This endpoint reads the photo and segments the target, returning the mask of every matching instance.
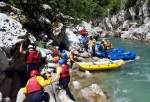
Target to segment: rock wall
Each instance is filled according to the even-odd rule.
[[[22,65],[17,63],[21,63],[22,60],[19,59],[21,59],[19,53],[18,46],[17,46],[20,40],[20,38],[27,38],[27,32],[26,30],[22,28],[22,24],[8,16],[6,14],[0,13],[0,57],[1,55],[0,60],[0,70],[2,71],[6,69],[11,70],[16,69],[22,67],[20,66]]]

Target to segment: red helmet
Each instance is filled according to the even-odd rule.
[[[40,73],[36,70],[32,70],[30,73],[30,76],[34,75],[32,74],[38,75]]]
[[[53,61],[54,63],[58,63],[58,59],[55,58]]]
[[[71,54],[74,54],[74,50],[71,50]]]

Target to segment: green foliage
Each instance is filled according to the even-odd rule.
[[[37,44],[39,47],[44,48],[44,43],[42,41],[38,41]]]
[[[55,48],[55,46],[53,45],[48,45],[48,44],[41,41],[37,41],[37,46],[43,48],[48,48],[46,49],[54,50]]]
[[[112,29],[112,31],[110,32],[115,33],[116,31],[116,29]]]
[[[115,15],[121,8],[120,2],[121,4],[120,0],[110,0],[109,2],[104,8],[103,16],[109,15],[108,14],[108,8],[109,10],[109,14],[111,15]]]
[[[55,48],[55,46],[51,45],[46,45],[46,48],[52,50],[56,49]]]
[[[40,13],[42,13],[49,17],[51,17],[52,20],[53,18],[53,16],[57,14],[59,12],[61,12],[65,14],[73,17],[74,19],[75,17],[75,22],[81,21],[83,20],[87,20],[96,17],[100,17],[108,15],[108,9],[110,10],[109,14],[112,15],[117,13],[123,7],[130,7],[135,4],[137,0],[4,0],[11,4],[20,8],[25,12],[25,14],[29,15],[29,17],[34,16]],[[53,9],[50,11],[44,11],[41,6],[43,4],[48,4]]]

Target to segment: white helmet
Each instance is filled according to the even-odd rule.
[[[105,39],[102,39],[102,41],[105,41]]]
[[[58,45],[57,47],[56,45],[56,49],[59,49]]]
[[[14,15],[14,12],[10,12],[10,15]]]
[[[33,46],[31,45],[29,45],[28,48],[33,48]]]
[[[46,35],[43,37],[48,38],[48,36]]]

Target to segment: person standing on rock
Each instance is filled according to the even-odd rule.
[[[86,36],[88,32],[87,31],[85,27],[83,25],[82,31],[81,29],[80,33],[82,36]]]
[[[28,81],[25,87],[24,88],[23,92],[24,94],[28,94],[29,96],[29,98],[30,102],[44,102],[42,101],[47,102],[49,102],[50,97],[48,93],[46,92],[44,92],[43,87],[48,85],[52,84],[52,79],[50,78],[50,74],[47,73],[45,76],[46,76],[46,81],[42,76],[38,76],[39,74],[40,73],[36,70],[32,70],[30,73],[30,77],[31,77]]]
[[[60,53],[59,48],[57,45],[56,47],[53,51],[53,55],[54,59],[58,59],[59,61],[60,57]]]
[[[70,69],[68,64],[66,64],[66,62],[62,59],[61,58],[58,62],[59,66],[56,67],[56,75],[53,81],[54,82],[58,81],[59,79],[59,85],[62,89],[66,90],[67,95],[71,98],[70,99],[76,102],[75,98],[73,97],[72,93],[71,93],[69,88],[68,85],[70,82],[70,70],[69,72]]]
[[[69,57],[70,61],[70,68],[72,68],[73,64],[75,61],[74,54],[74,50],[71,50],[71,53]]]
[[[29,45],[28,48],[28,50],[23,50],[23,39],[20,43],[20,53],[24,55],[25,55],[25,60],[26,66],[25,71],[26,75],[24,76],[26,76],[25,80],[27,81],[30,77],[30,73],[32,70],[36,70],[39,71],[39,64],[41,61],[40,56],[38,52],[33,46],[34,45]]]

